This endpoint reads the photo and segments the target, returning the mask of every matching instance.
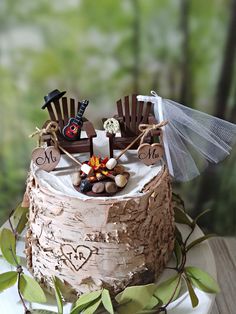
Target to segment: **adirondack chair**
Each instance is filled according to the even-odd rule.
[[[118,114],[113,117],[119,120],[121,136],[119,137],[114,134],[108,133],[106,134],[109,139],[109,145],[110,157],[113,157],[114,150],[121,150],[125,148],[140,134],[139,127],[140,124],[158,124],[154,116],[151,112],[152,103],[150,102],[145,103],[142,101],[137,101],[136,95],[132,95],[131,97],[125,96],[123,102],[122,99],[117,101],[117,112]],[[145,138],[145,142],[149,143],[153,143],[153,136],[159,136],[161,131],[155,130],[150,135]],[[140,141],[138,141],[129,149],[137,149],[139,145]]]
[[[50,120],[45,122],[44,127],[51,121],[57,121],[59,126],[59,130],[57,133],[59,144],[62,147],[70,153],[75,153],[90,152],[90,156],[94,155],[93,154],[93,138],[97,136],[94,128],[92,123],[85,118],[83,118],[83,123],[82,130],[86,131],[87,138],[81,138],[75,141],[67,141],[61,133],[61,131],[68,121],[70,117],[75,117],[80,107],[80,103],[75,101],[76,100],[72,98],[63,97],[59,99],[55,99],[51,102],[46,104],[41,108],[43,109],[47,108],[49,114]],[[44,135],[44,141],[46,141],[48,145],[51,145],[50,135]]]

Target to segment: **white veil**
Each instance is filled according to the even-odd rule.
[[[167,120],[168,124],[163,127],[163,141],[166,161],[171,175],[177,181],[188,181],[199,175],[201,171],[205,169],[209,163],[218,163],[229,155],[233,145],[236,141],[236,125],[231,123],[207,114],[184,106],[171,100],[163,99],[153,91],[151,91],[152,96],[137,95],[138,101],[152,102],[154,105],[154,113],[157,121]]]

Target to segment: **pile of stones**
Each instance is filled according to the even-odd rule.
[[[92,174],[88,175],[80,171],[75,172],[72,176],[72,183],[75,188],[80,192],[90,196],[110,196],[115,194],[123,189],[127,184],[130,176],[129,172],[126,171],[124,165],[118,164],[111,170],[106,168],[98,169],[94,170]]]

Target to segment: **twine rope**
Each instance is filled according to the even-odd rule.
[[[43,135],[50,134],[53,142],[56,148],[58,148],[58,139],[56,133],[57,132],[59,128],[58,127],[58,123],[54,121],[52,121],[45,127],[47,128],[38,129],[40,128],[36,127],[36,131],[28,136],[31,138],[35,136],[38,136],[38,140],[37,144],[39,148],[40,147],[42,146],[43,139]]]
[[[117,160],[131,147],[141,138],[140,143],[141,144],[143,143],[145,138],[152,130],[156,130],[164,126],[169,122],[167,121],[161,121],[160,123],[156,124],[140,124],[139,126],[139,130],[141,133],[123,150],[121,152],[115,159]]]
[[[38,137],[38,147],[41,147],[43,140],[43,135],[48,134],[50,134],[55,147],[55,148],[59,149],[65,153],[69,158],[79,165],[82,166],[82,163],[78,160],[66,150],[62,147],[59,145],[58,140],[56,133],[58,131],[59,127],[58,128],[58,123],[54,121],[50,121],[46,127],[47,128],[38,129],[40,128],[36,127],[36,131],[30,135],[28,136],[31,138],[37,135]]]
[[[167,121],[161,121],[160,123],[156,124],[140,124],[139,126],[139,130],[142,134],[141,141],[140,139],[140,144],[142,144],[143,143],[145,138],[149,133],[150,132],[153,130],[155,130],[159,129],[164,126],[169,122]]]

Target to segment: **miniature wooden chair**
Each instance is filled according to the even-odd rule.
[[[137,101],[136,95],[131,95],[131,100],[129,96],[125,96],[123,103],[121,99],[117,101],[117,112],[118,114],[113,117],[119,121],[120,127],[121,136],[119,137],[114,134],[108,133],[107,134],[109,141],[110,157],[113,157],[113,152],[115,149],[122,150],[126,147],[140,134],[139,127],[140,124],[158,124],[154,116],[151,112],[152,103],[150,102],[145,103],[142,101]],[[153,136],[160,136],[160,131],[158,130],[152,131],[151,136],[146,137],[145,142],[149,143],[149,144],[153,143]],[[139,145],[139,141],[138,141],[129,149],[137,149]]]
[[[93,138],[97,136],[97,135],[92,123],[85,118],[83,118],[83,123],[82,130],[86,131],[87,138],[81,138],[75,141],[67,141],[60,132],[63,128],[68,122],[69,118],[75,117],[80,107],[80,103],[75,101],[76,100],[72,98],[68,99],[67,97],[63,97],[60,99],[55,99],[51,102],[46,104],[41,108],[43,109],[47,108],[49,115],[51,120],[45,121],[44,128],[50,121],[54,121],[58,122],[59,130],[57,134],[59,145],[70,153],[75,153],[90,152],[90,156],[94,155],[93,154]],[[44,135],[44,141],[46,141],[48,145],[51,145],[50,135]]]

